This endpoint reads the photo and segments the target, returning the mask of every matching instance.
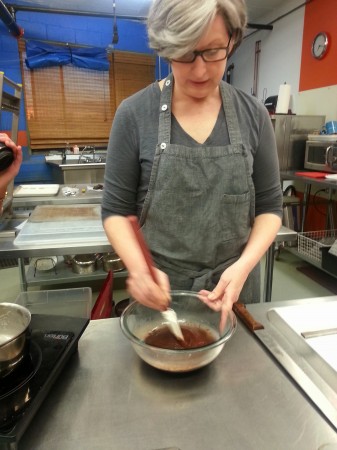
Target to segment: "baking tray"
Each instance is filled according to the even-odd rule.
[[[93,220],[101,220],[101,206],[98,204],[91,205],[85,204],[80,204],[78,205],[38,205],[31,214],[29,218],[29,222],[65,222],[70,221]]]

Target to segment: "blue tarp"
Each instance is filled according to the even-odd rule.
[[[95,70],[104,71],[109,70],[109,63],[105,49],[96,47],[82,48],[73,47],[69,45],[65,46],[59,45],[53,45],[41,42],[30,40],[26,42],[26,64],[29,69],[34,69],[39,68],[72,64],[78,67]]]

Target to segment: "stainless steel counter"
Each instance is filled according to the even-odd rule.
[[[317,330],[325,330],[337,326],[337,296],[328,296],[294,301],[274,302],[270,304],[269,309],[257,304],[247,306],[254,319],[262,324],[264,328],[255,327],[254,333],[269,351],[310,398],[313,403],[317,405],[337,431],[337,360],[336,355],[337,333],[327,336],[318,334],[315,338],[305,338],[302,332]]]
[[[19,445],[19,450],[91,450],[95,449],[134,450],[174,449],[187,450],[278,450],[323,450],[325,444],[337,444],[336,432],[251,333],[239,323],[237,331],[216,360],[210,365],[198,371],[187,374],[168,374],[152,368],[141,361],[121,332],[118,319],[107,319],[91,322],[79,342],[79,354],[74,356],[36,415]],[[270,304],[263,304],[261,308],[270,308]]]
[[[112,251],[112,248],[109,242],[103,243],[87,240],[80,242],[72,243],[68,241],[68,242],[62,244],[58,243],[54,244],[52,243],[30,244],[30,243],[20,246],[14,244],[14,236],[15,229],[23,220],[14,220],[8,219],[0,222],[0,257],[9,258],[21,258],[39,256],[48,256],[52,255],[59,256],[71,254],[98,253],[102,253]],[[7,236],[1,237],[1,231],[13,232],[13,236]]]
[[[24,262],[24,258],[59,256],[92,253],[104,253],[113,251],[111,245],[107,240],[105,243],[98,243],[94,241],[86,240],[87,241],[73,243],[69,242],[61,244],[57,243],[33,244],[29,244],[22,246],[18,246],[14,244],[15,234],[15,229],[23,220],[17,220],[5,219],[0,222],[0,258],[17,258],[18,260],[20,283],[21,290],[26,291],[29,283]],[[103,279],[107,274],[103,272],[98,273],[94,272],[92,276],[88,276],[73,274],[71,277],[67,276],[55,277],[56,283],[49,276],[44,280],[42,277],[41,283],[34,279],[34,284],[52,284],[69,283],[82,280],[84,282],[98,277]],[[126,276],[126,271],[117,273],[116,276]]]
[[[70,186],[67,184],[61,184],[58,194],[54,196],[45,196],[37,197],[39,196],[29,197],[14,197],[12,202],[13,208],[21,208],[34,207],[38,205],[50,205],[80,204],[91,204],[100,203],[102,198],[103,190],[96,190],[92,189],[95,184],[70,183]],[[73,195],[67,196],[63,195],[62,188],[67,186],[74,188],[78,188],[79,192],[74,197]]]

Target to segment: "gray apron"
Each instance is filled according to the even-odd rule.
[[[222,82],[220,88],[230,141],[229,145],[193,147],[171,144],[171,109],[173,78],[171,74],[165,81],[161,94],[158,139],[148,190],[144,203],[140,219],[140,225],[157,266],[169,276],[172,290],[177,289],[197,291],[204,289],[212,290],[216,286],[223,271],[239,258],[247,242],[255,214],[255,191],[250,172],[247,154],[243,145],[237,117],[228,88]],[[240,296],[240,301],[247,303],[260,302],[260,272],[258,264],[248,277]]]

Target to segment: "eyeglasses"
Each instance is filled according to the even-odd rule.
[[[227,59],[230,44],[232,35],[230,35],[228,43],[226,47],[222,47],[202,50],[203,51],[191,51],[185,54],[178,58],[172,59],[171,60],[176,62],[183,63],[192,63],[196,60],[197,56],[201,56],[204,62],[215,62]]]

